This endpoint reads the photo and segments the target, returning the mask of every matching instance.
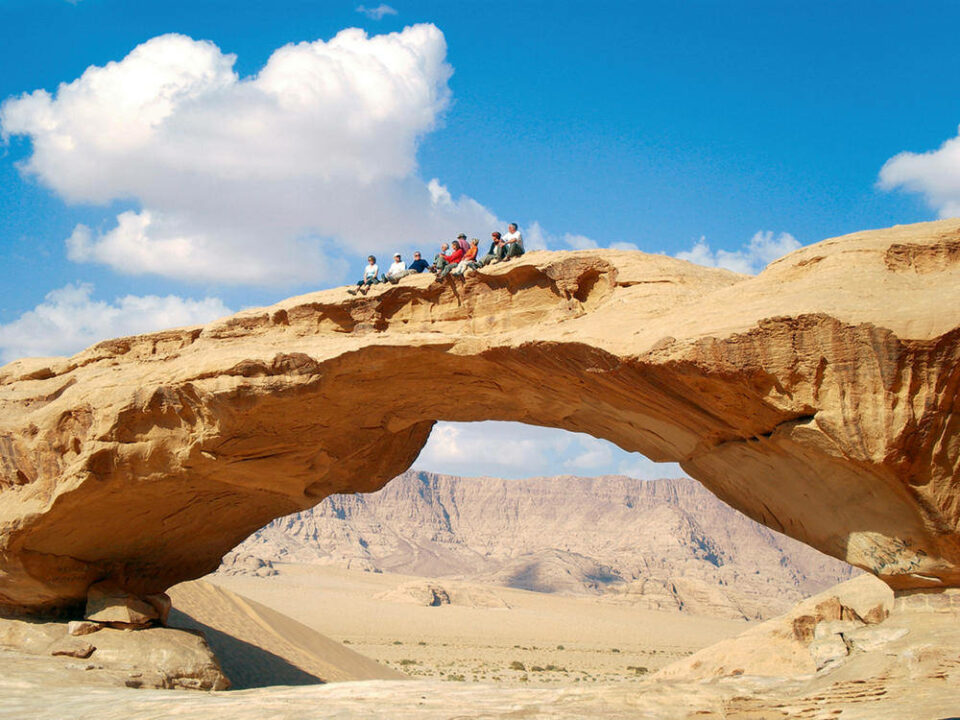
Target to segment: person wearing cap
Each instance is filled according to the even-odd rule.
[[[399,279],[407,274],[407,270],[406,266],[402,261],[400,252],[394,255],[394,261],[390,266],[387,272],[381,277],[381,282],[389,282],[395,285],[399,280]]]
[[[503,237],[504,252],[502,259],[507,260],[513,257],[518,257],[524,253],[523,240],[522,235],[519,231],[516,223],[510,223],[508,227],[508,231]]]

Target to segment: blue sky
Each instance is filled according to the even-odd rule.
[[[510,221],[519,221],[529,244],[554,249],[597,246],[633,247],[751,272],[790,248],[856,230],[960,214],[960,98],[949,79],[960,76],[955,37],[960,5],[954,2],[594,2],[373,2],[243,1],[0,0],[0,288],[0,362],[24,355],[71,353],[103,337],[207,320],[219,314],[350,281],[368,252],[431,251],[459,230],[481,237]],[[497,424],[486,429],[517,445],[510,467],[490,465],[487,457],[452,456],[433,441],[420,459],[436,469],[463,473],[646,472],[642,460],[583,437]],[[444,425],[447,440],[475,430]]]

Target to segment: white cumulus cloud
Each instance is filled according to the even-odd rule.
[[[537,250],[543,249],[550,250],[584,250],[597,249],[602,247],[599,242],[585,235],[572,233],[566,233],[560,236],[554,235],[546,231],[536,220],[525,231],[523,229],[525,248]],[[639,250],[638,246],[631,242],[617,241],[605,246],[609,249],[620,250]]]
[[[922,194],[930,206],[936,210],[941,218],[960,216],[960,135],[945,141],[939,149],[923,153],[903,152],[889,159],[882,168],[879,175],[879,186],[885,190],[901,189]]]
[[[0,128],[5,139],[17,134],[31,138],[33,154],[20,166],[71,203],[105,204],[119,199],[140,206],[118,215],[115,226],[100,233],[79,225],[66,243],[74,261],[103,263],[123,273],[153,273],[179,279],[253,284],[320,283],[342,278],[344,257],[449,236],[462,227],[487,227],[494,216],[472,198],[454,199],[437,181],[427,184],[417,176],[416,151],[420,139],[436,127],[450,99],[445,37],[434,25],[411,26],[398,33],[370,36],[358,29],[345,29],[332,38],[277,48],[257,75],[240,79],[233,69],[236,58],[212,43],[171,33],[142,43],[121,60],[89,69],[51,94],[44,89],[6,100],[0,108]]]
[[[690,250],[676,253],[677,258],[701,265],[722,268],[745,274],[755,274],[759,272],[771,262],[802,246],[791,234],[785,232],[775,236],[772,231],[756,232],[747,245],[737,250],[729,251],[721,249],[713,250],[703,237]]]
[[[583,434],[511,422],[488,421],[472,423],[438,422],[415,464],[419,469],[455,475],[518,478],[572,474],[587,475],[624,474],[643,479],[684,476],[683,471],[674,463],[655,463],[636,453],[629,453],[606,441]]]
[[[382,3],[376,7],[369,8],[361,5],[356,8],[356,12],[360,13],[374,20],[380,20],[387,15],[397,15],[398,11],[390,6]]]
[[[69,284],[47,294],[44,301],[12,322],[0,326],[0,361],[7,362],[23,357],[70,355],[96,342],[113,337],[133,335],[167,328],[205,323],[231,313],[220,299],[207,297],[201,300],[186,299],[175,296],[126,296],[115,299],[112,303],[91,298],[94,287],[89,284]]]

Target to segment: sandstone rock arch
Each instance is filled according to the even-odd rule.
[[[754,278],[696,266],[667,257],[623,252],[534,253],[459,283],[416,277],[354,299],[339,289],[315,293],[197,327],[103,342],[70,359],[24,359],[0,369],[0,604],[8,610],[43,611],[69,607],[84,599],[89,584],[108,577],[141,594],[214,570],[224,552],[274,517],[312,506],[331,493],[375,490],[412,464],[436,420],[512,420],[589,433],[660,461],[676,461],[721,498],[765,524],[877,574],[896,589],[960,586],[960,486],[958,482],[960,345],[960,220],[853,234],[798,250]]]

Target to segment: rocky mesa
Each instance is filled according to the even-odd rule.
[[[767,619],[786,611],[795,603],[859,573],[853,568],[754,522],[725,505],[694,480],[683,478],[644,481],[622,476],[581,477],[563,476],[510,480],[486,477],[466,478],[412,470],[397,477],[376,493],[331,496],[307,511],[280,518],[255,533],[225,558],[219,574],[265,576],[278,574],[271,561],[324,565],[442,579],[436,583],[420,583],[420,588],[446,588],[449,579],[549,593],[589,594],[617,604],[737,619]],[[432,606],[436,593],[423,592],[420,599]]]
[[[317,292],[196,327],[103,342],[71,358],[21,360],[0,368],[0,604],[8,611],[45,612],[82,607],[91,584],[107,580],[142,596],[212,571],[226,552],[271,519],[310,507],[332,493],[374,491],[412,465],[436,421],[512,420],[588,433],[659,461],[675,461],[716,495],[752,518],[880,577],[896,590],[960,586],[960,487],[958,483],[960,348],[960,220],[948,220],[848,235],[801,248],[752,278],[637,251],[535,252],[460,281],[415,277],[351,298],[343,288]]]

